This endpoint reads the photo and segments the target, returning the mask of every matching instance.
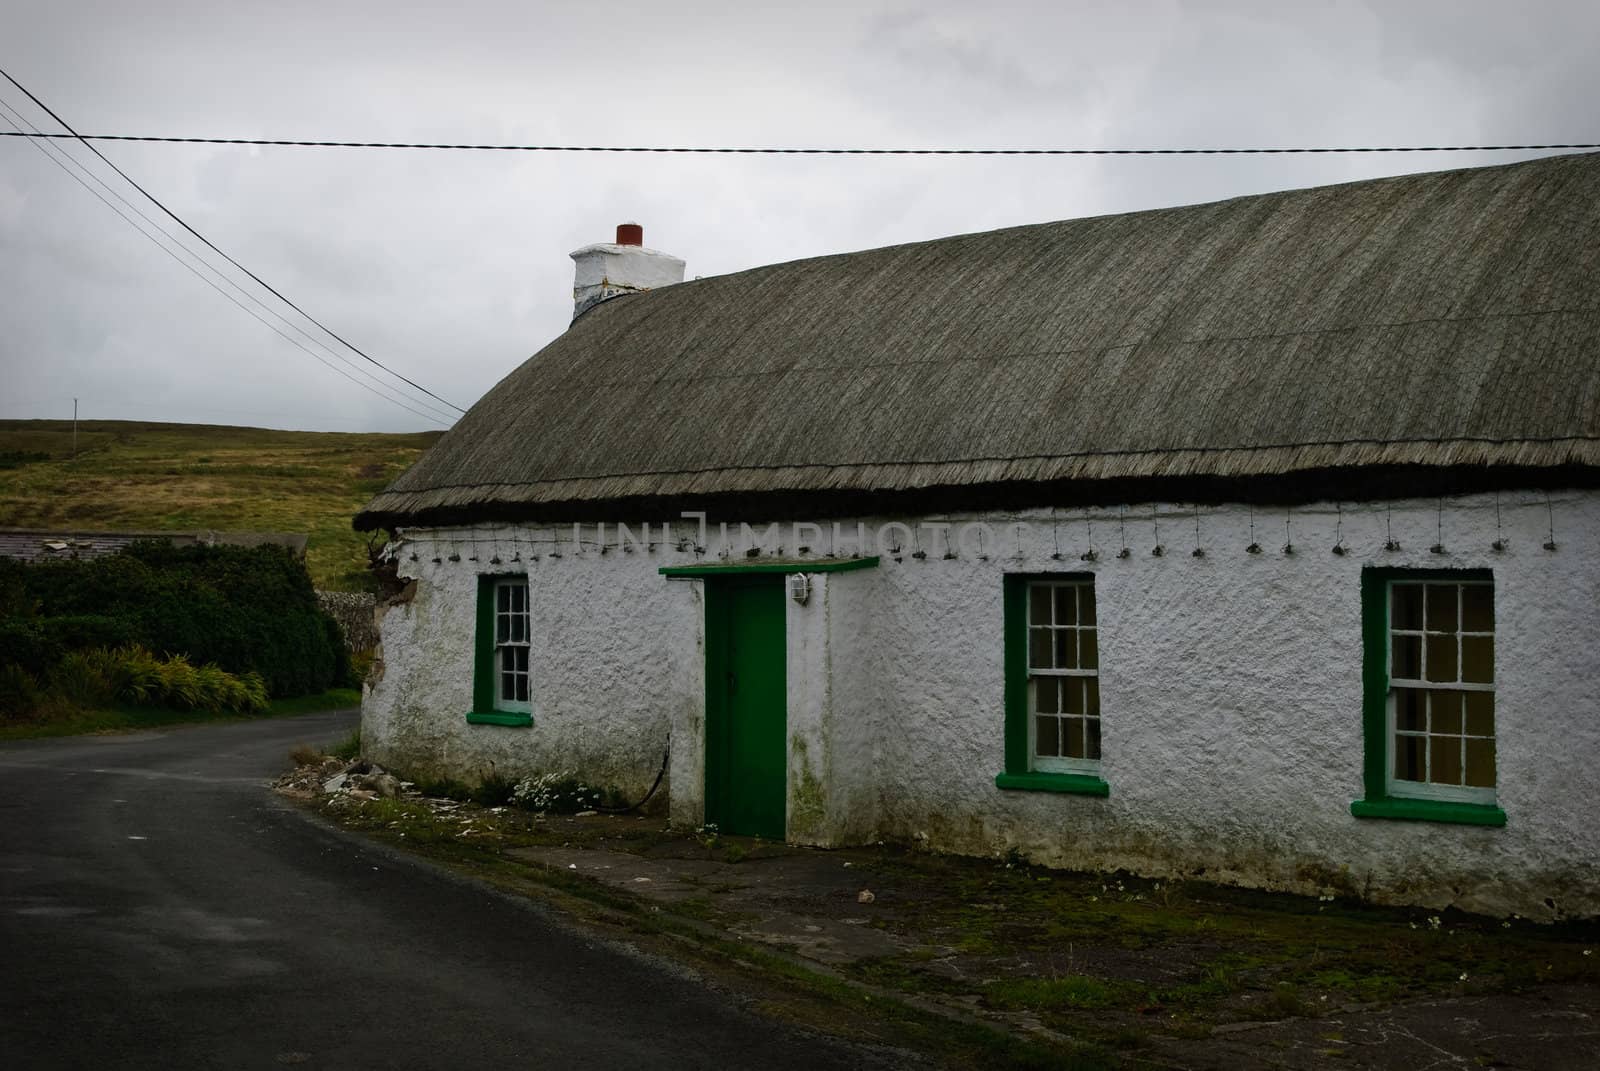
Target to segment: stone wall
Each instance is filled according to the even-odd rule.
[[[372,650],[380,641],[375,615],[376,598],[372,593],[340,592],[318,590],[316,594],[320,608],[339,623],[344,633],[349,650],[354,653]]]

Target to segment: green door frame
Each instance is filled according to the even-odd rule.
[[[725,833],[760,836],[780,841],[786,837],[787,787],[787,667],[785,578],[779,573],[707,576],[705,584],[705,820]]]

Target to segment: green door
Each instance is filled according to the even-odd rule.
[[[706,580],[706,820],[723,832],[784,840],[786,832],[786,665],[784,576],[764,575]]]

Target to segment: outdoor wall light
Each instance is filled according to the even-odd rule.
[[[799,605],[804,605],[808,602],[811,592],[811,580],[806,574],[800,573],[790,574],[788,581],[788,592],[791,599]]]

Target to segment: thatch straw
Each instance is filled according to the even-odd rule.
[[[1205,205],[1037,225],[783,264],[684,284],[599,305],[488,393],[448,435],[356,518],[359,527],[423,522],[442,514],[589,502],[597,510],[626,498],[811,491],[881,491],[1067,479],[1263,475],[1364,465],[1600,465],[1600,153],[1247,197]]]

